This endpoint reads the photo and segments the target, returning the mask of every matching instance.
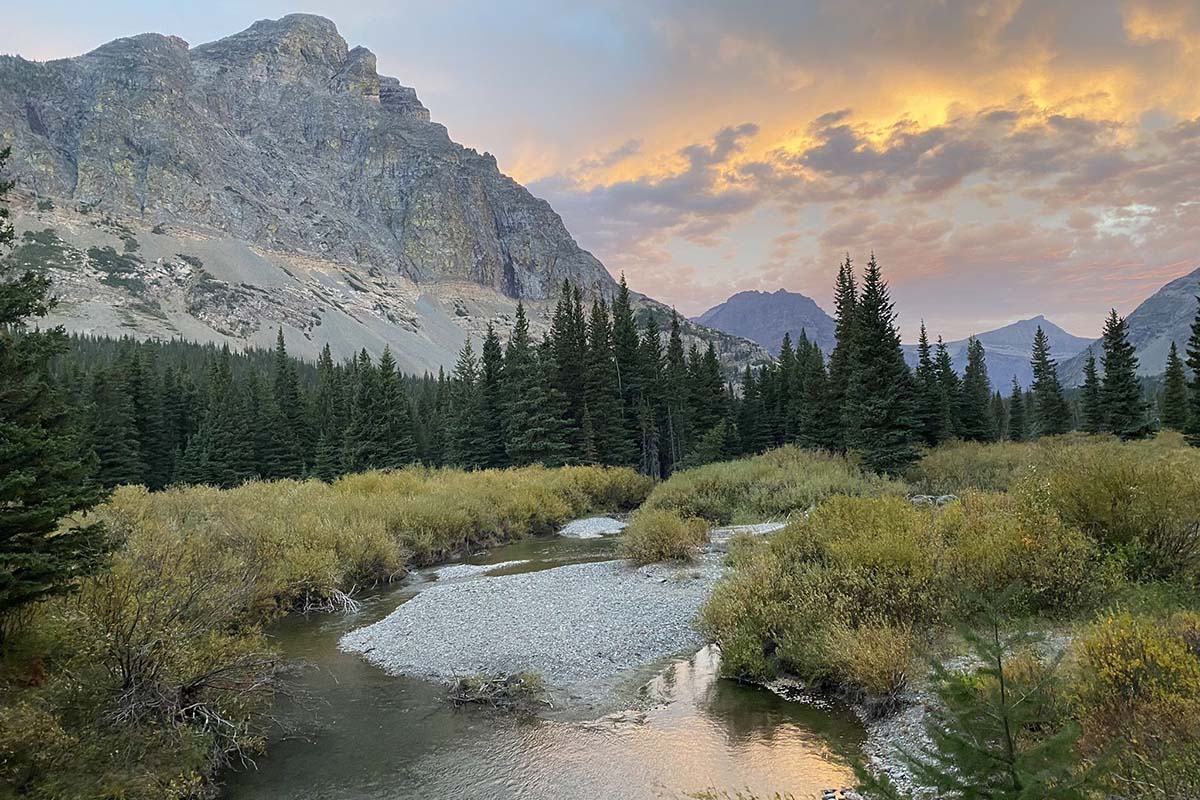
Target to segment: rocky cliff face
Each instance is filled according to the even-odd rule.
[[[363,47],[350,49],[329,20],[307,14],[257,22],[242,33],[193,48],[179,38],[149,33],[115,41],[79,57],[43,63],[0,56],[0,146],[11,145],[19,246],[8,259],[50,272],[62,302],[52,319],[78,331],[270,345],[279,326],[295,352],[311,358],[327,341],[338,356],[391,346],[402,368],[417,371],[452,364],[465,335],[480,335],[489,322],[506,334],[518,299],[526,302],[535,328],[541,325],[564,277],[591,293],[611,294],[615,282],[598,260],[578,246],[551,207],[499,172],[494,157],[455,144],[408,87],[377,72],[375,56]],[[721,335],[716,342],[727,363],[743,362],[763,354],[748,342]],[[714,336],[691,325],[693,339]],[[643,299],[644,308],[661,312],[662,306]]]
[[[576,245],[551,207],[499,172],[494,158],[454,144],[417,99],[415,91],[377,73],[374,55],[362,48],[349,49],[332,22],[316,16],[294,15],[275,21],[265,20],[234,36],[192,48],[179,38],[148,34],[114,41],[78,58],[36,64],[13,56],[0,59],[0,120],[14,151],[12,171],[20,185],[38,194],[158,224],[202,225],[269,248],[367,266],[420,282],[466,281],[494,288],[513,298],[544,298],[564,276],[595,288],[609,287],[612,279],[599,262]]]

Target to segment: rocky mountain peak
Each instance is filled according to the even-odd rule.
[[[327,81],[343,69],[350,49],[332,21],[320,16],[305,14],[292,14],[277,20],[259,20],[245,30],[194,49],[194,57],[233,68],[249,70],[268,80],[298,81],[303,80]]]

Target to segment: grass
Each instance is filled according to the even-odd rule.
[[[573,467],[552,470],[535,468],[473,472],[416,468],[348,476],[331,485],[315,481],[252,482],[231,490],[188,486],[151,494],[141,487],[121,487],[96,514],[120,541],[110,571],[82,583],[76,594],[39,605],[26,629],[11,641],[0,659],[0,786],[18,796],[32,798],[101,797],[131,800],[209,796],[215,791],[210,779],[223,766],[263,747],[263,715],[279,688],[278,663],[259,626],[295,609],[338,607],[356,587],[389,581],[414,565],[431,563],[499,542],[552,531],[567,521],[590,512],[629,510],[650,492],[651,481],[631,470]]]
[[[904,494],[907,490],[905,484],[869,473],[845,457],[808,451],[792,446],[786,446],[758,456],[702,466],[677,473],[654,488],[645,504],[646,509],[674,511],[683,518],[696,517],[717,524],[782,520],[801,512],[834,495],[871,496]]]

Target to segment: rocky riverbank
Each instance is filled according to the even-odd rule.
[[[609,683],[627,672],[669,656],[692,651],[705,644],[692,622],[723,569],[718,555],[709,554],[693,565],[655,565],[636,569],[621,561],[575,564],[523,574],[493,576],[429,587],[378,623],[348,633],[339,644],[344,651],[356,652],[388,673],[448,682],[465,675],[538,672],[550,688],[577,692],[588,686]]]

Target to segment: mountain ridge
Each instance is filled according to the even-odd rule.
[[[802,330],[827,353],[831,352],[835,342],[834,334],[835,322],[815,301],[805,295],[781,288],[773,292],[750,290],[738,292],[699,315],[690,319],[694,322],[754,341],[766,348],[773,355],[777,355],[785,333],[789,334],[793,342],[797,340]]]
[[[296,354],[311,358],[326,341],[341,355],[391,346],[403,368],[416,372],[450,365],[465,336],[480,337],[490,322],[505,335],[519,300],[526,303],[535,332],[543,327],[564,278],[596,297],[615,293],[616,281],[593,255],[579,246],[551,206],[500,171],[493,156],[457,144],[421,103],[415,90],[377,72],[376,56],[364,47],[350,48],[331,20],[298,14],[256,22],[241,32],[193,47],[178,37],[149,33],[114,40],[80,56],[44,62],[0,55],[0,125],[13,149],[7,172],[18,183],[12,198],[20,241],[10,259],[49,266],[61,303],[52,320],[83,332],[146,337],[182,336],[240,346],[269,346],[279,326]],[[766,355],[753,344],[688,325],[685,333],[694,341],[713,341],[726,363],[751,361]],[[666,306],[639,296],[642,314],[666,315]]]

